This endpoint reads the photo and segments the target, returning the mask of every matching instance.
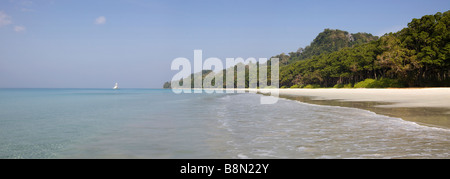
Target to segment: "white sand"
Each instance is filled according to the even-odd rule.
[[[385,102],[394,103],[387,105],[379,105],[375,107],[425,107],[450,108],[450,88],[418,88],[410,89],[406,88],[404,89],[280,89],[280,95],[284,94],[302,96],[312,97],[312,99],[323,100],[331,100],[354,101],[364,101]],[[259,92],[269,92],[269,89],[263,89]]]

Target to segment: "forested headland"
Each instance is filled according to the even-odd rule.
[[[280,59],[279,83],[281,88],[324,88],[331,87],[340,88],[344,87],[369,88],[402,87],[450,87],[450,10],[443,13],[439,12],[433,15],[426,15],[418,19],[414,19],[403,29],[397,32],[386,34],[381,37],[374,36],[367,33],[358,33],[352,34],[343,30],[331,29],[326,29],[317,36],[308,47],[300,48],[295,52],[284,53],[271,57]],[[163,88],[170,88],[170,83],[166,82]],[[203,71],[203,76],[213,71]],[[270,74],[270,60],[267,64]],[[180,83],[189,79],[181,79]],[[248,74],[245,81],[248,83]],[[190,77],[192,83],[193,75]]]

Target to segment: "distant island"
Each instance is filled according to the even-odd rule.
[[[346,31],[334,29],[326,29],[317,36],[309,46],[287,54],[283,53],[272,57],[280,59],[280,88],[382,88],[393,87],[397,88],[406,87],[450,87],[450,10],[443,13],[439,12],[434,15],[426,15],[418,19],[413,19],[407,27],[395,33],[390,33],[379,37],[366,33],[358,33],[352,34]],[[210,73],[215,73],[210,70],[203,70],[201,75],[205,76]],[[166,82],[162,87],[171,88],[170,82]],[[180,79],[179,83],[190,80],[188,78]],[[270,70],[270,59],[266,64]],[[193,74],[190,79],[193,86]],[[248,83],[248,75],[246,75],[246,83]]]

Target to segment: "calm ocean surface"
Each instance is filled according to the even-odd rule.
[[[379,115],[369,111],[351,108],[313,105],[285,99],[280,99],[276,105],[259,105],[260,94],[175,94],[170,90],[122,89],[118,90],[104,89],[0,89],[0,158],[450,158],[450,130],[423,126],[396,118]]]

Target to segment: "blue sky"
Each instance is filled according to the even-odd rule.
[[[160,88],[164,82],[170,80],[177,71],[170,71],[171,61],[178,57],[193,59],[193,49],[203,49],[203,58],[214,57],[224,59],[228,57],[261,58],[294,51],[309,44],[315,36],[326,28],[346,30],[352,33],[363,32],[381,35],[387,32],[399,30],[404,27],[414,18],[449,10],[450,1],[446,0],[383,0],[379,1],[353,0],[340,1],[312,0],[308,1],[294,0],[253,1],[235,0],[180,0],[176,1],[166,0],[162,1],[138,0],[0,0],[0,88],[34,87],[39,88],[111,88],[117,81],[122,88]]]

